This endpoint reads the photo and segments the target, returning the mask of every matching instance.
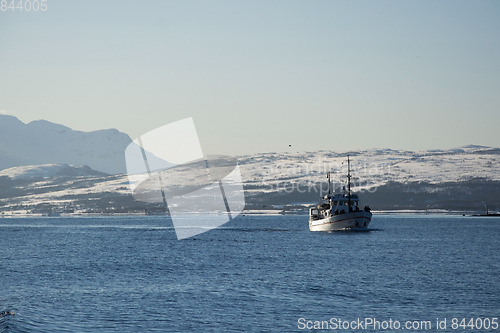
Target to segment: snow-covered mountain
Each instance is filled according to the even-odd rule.
[[[73,130],[65,126],[42,120],[33,121],[26,124],[13,116],[5,115],[0,115],[0,170],[19,166],[53,164],[86,165],[95,170],[111,174],[126,173],[124,154],[125,149],[132,140],[128,135],[115,129],[100,130],[91,132],[85,132]]]
[[[350,155],[353,180],[358,187],[366,188],[383,185],[391,181],[403,183],[414,182],[425,182],[432,183],[455,182],[478,178],[493,180],[500,180],[500,148],[493,148],[484,146],[470,145],[453,149],[421,151],[411,151],[387,149],[376,149],[339,152],[329,151],[291,153],[270,153],[240,157],[239,162],[245,182],[257,185],[267,185],[270,189],[280,184],[290,183],[323,182],[327,171],[332,171],[332,181],[337,184],[342,184],[346,183],[347,167],[347,155]]]
[[[259,209],[263,207],[315,203],[328,189],[325,173],[332,170],[332,180],[335,190],[339,191],[345,183],[347,154],[352,160],[353,190],[361,194],[362,204],[368,204],[375,209],[435,209],[480,210],[487,204],[492,210],[500,208],[500,148],[470,145],[461,148],[426,151],[409,151],[386,149],[375,149],[344,152],[326,151],[291,153],[269,153],[246,156],[240,156],[238,160],[244,185],[247,209]],[[5,210],[11,210],[17,207],[32,207],[46,203],[61,206],[71,205],[89,209],[127,211],[145,207],[145,203],[138,203],[132,199],[127,175],[102,176],[87,168],[59,165],[42,165],[44,166],[18,167],[0,172],[0,207]]]
[[[423,151],[411,151],[387,149],[376,149],[349,151],[326,151],[287,153],[267,153],[238,157],[248,208],[261,208],[267,205],[287,205],[301,203],[313,203],[328,190],[325,175],[327,171],[331,171],[334,191],[340,191],[345,184],[347,169],[347,154],[351,159],[354,191],[363,192],[363,198],[380,209],[446,207],[452,209],[468,207],[476,208],[484,206],[486,202],[495,207],[500,207],[500,148],[470,145],[458,148]],[[125,149],[132,141],[128,135],[112,129],[89,132],[76,131],[64,126],[41,120],[31,122],[27,124],[12,116],[0,115],[0,205],[1,209],[13,210],[45,204],[86,207],[90,209],[117,209],[125,211],[146,205],[137,202],[132,198],[125,165]]]
[[[106,176],[107,174],[102,172],[96,171],[87,166],[73,166],[66,164],[46,164],[42,165],[35,165],[15,167],[6,169],[0,171],[0,177],[5,176],[14,179],[35,179],[44,178],[67,177]]]
[[[328,184],[325,176],[327,171],[331,171],[333,190],[338,192],[346,185],[347,165],[347,155],[350,155],[353,185],[353,190],[361,194],[362,201],[380,209],[424,209],[431,207],[454,209],[482,209],[487,204],[492,208],[500,209],[500,148],[470,145],[453,149],[422,151],[410,151],[386,149],[377,149],[337,152],[333,151],[304,152],[300,153],[271,153],[240,157],[239,162],[245,188],[246,201],[260,207],[270,204],[288,205],[303,202],[315,202],[328,191]]]

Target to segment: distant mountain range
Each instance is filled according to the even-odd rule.
[[[441,149],[425,151],[411,151],[387,149],[377,149],[346,151],[327,151],[284,153],[267,153],[238,157],[248,209],[258,209],[295,207],[316,202],[328,189],[325,173],[332,170],[332,183],[334,191],[341,191],[346,182],[347,154],[352,159],[353,189],[361,195],[361,201],[375,209],[409,209],[424,210],[428,209],[483,210],[487,204],[491,210],[500,210],[500,148],[472,145],[450,149]],[[131,195],[125,165],[125,149],[132,140],[129,136],[114,129],[91,132],[75,131],[67,127],[41,120],[25,124],[15,117],[0,115],[0,210],[14,211],[19,210],[40,209],[48,205],[59,207],[68,205],[80,211],[105,212],[127,212],[144,210],[147,204],[135,201]]]
[[[238,161],[245,190],[246,208],[251,210],[274,209],[292,210],[314,203],[329,190],[324,172],[332,170],[332,184],[334,191],[341,191],[345,181],[347,153],[352,158],[353,191],[360,194],[362,205],[369,205],[375,210],[428,210],[436,209],[483,212],[487,205],[491,211],[500,211],[500,149],[480,146],[468,146],[455,149],[413,152],[383,149],[343,152],[326,151],[294,153],[270,153],[239,157]],[[149,204],[135,201],[131,195],[127,174],[107,175],[85,167],[60,164],[15,167],[0,171],[0,211],[42,211],[49,206],[69,208],[82,212],[143,212]]]
[[[91,132],[76,131],[68,127],[43,120],[32,121],[28,125],[11,115],[0,115],[0,170],[19,166],[53,164],[86,165],[95,170],[111,174],[126,173],[124,153],[125,149],[132,140],[128,135],[115,129],[100,130]]]

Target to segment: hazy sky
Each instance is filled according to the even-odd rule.
[[[218,153],[238,155],[272,151],[337,150],[373,148],[418,149],[450,148],[472,143],[500,147],[500,1],[212,1],[74,1],[46,0],[47,11],[0,11],[0,112],[13,114],[25,122],[44,119],[84,131],[117,128],[134,138],[157,127],[188,117],[193,117],[205,153]]]

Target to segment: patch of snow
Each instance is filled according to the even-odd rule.
[[[47,178],[48,177],[69,177],[92,176],[103,176],[107,174],[96,171],[87,166],[74,166],[66,164],[45,164],[43,165],[38,165],[14,167],[0,171],[0,176],[7,176],[13,179]]]

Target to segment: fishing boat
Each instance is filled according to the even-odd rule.
[[[344,187],[343,192],[331,195],[331,189],[330,172],[327,172],[328,184],[328,194],[321,198],[319,205],[309,209],[309,227],[310,231],[328,231],[349,230],[366,229],[371,221],[372,215],[368,206],[366,206],[362,209],[359,208],[359,196],[351,193],[351,181],[350,160],[348,155],[347,194]]]

